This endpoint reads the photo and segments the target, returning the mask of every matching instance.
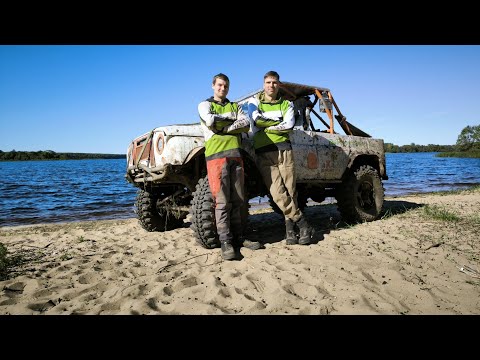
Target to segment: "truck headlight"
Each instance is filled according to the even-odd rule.
[[[162,133],[159,133],[157,140],[157,149],[159,153],[159,156],[162,153],[165,145],[164,137]]]

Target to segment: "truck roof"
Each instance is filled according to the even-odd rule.
[[[310,95],[314,95],[316,89],[322,91],[330,91],[328,88],[311,85],[307,85],[289,82],[279,82],[280,91],[279,89],[280,95],[289,100],[294,100],[299,97]],[[263,88],[261,88],[237,99],[234,101],[240,104],[244,102],[247,99],[263,91]]]

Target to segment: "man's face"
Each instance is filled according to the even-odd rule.
[[[264,88],[265,94],[272,98],[272,99],[276,99],[277,94],[279,89],[278,80],[274,77],[266,77],[264,80]]]
[[[214,90],[214,97],[220,98],[221,100],[225,99],[228,93],[229,89],[229,83],[226,81],[222,79],[217,78],[215,81],[215,84],[212,85],[212,89]]]

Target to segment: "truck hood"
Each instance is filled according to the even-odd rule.
[[[196,123],[197,124],[187,124],[173,125],[158,127],[153,130],[155,131],[163,131],[166,136],[188,136],[203,137],[203,131],[200,124]]]

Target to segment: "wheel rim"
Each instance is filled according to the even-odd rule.
[[[375,207],[374,190],[373,184],[367,181],[364,181],[359,184],[357,191],[357,201],[359,205],[362,209],[369,210]]]

